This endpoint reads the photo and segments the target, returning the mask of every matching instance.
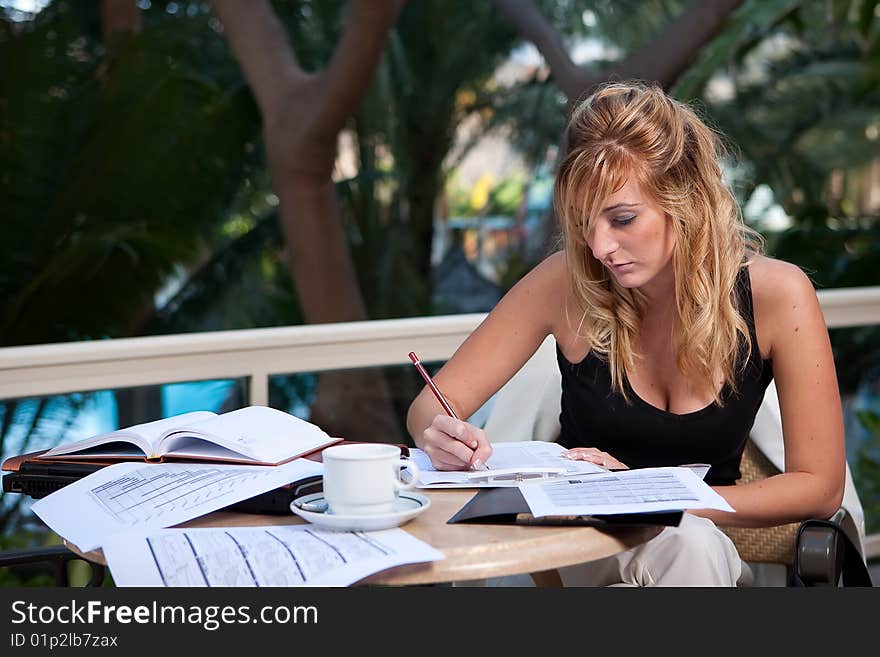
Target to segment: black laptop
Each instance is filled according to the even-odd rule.
[[[7,470],[2,479],[2,489],[4,493],[14,493],[26,495],[34,499],[40,499],[106,466],[106,463],[61,461],[55,462],[42,461],[32,458],[33,454],[12,457],[3,462],[3,470]],[[237,503],[223,509],[230,511],[261,514],[290,514],[290,502],[301,496],[322,491],[322,475],[314,475]]]

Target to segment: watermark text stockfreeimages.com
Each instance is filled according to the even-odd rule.
[[[141,605],[108,604],[100,600],[90,600],[83,602],[72,600],[68,602],[39,604],[20,600],[11,602],[11,621],[13,625],[45,625],[52,624],[73,625],[156,624],[198,625],[209,631],[217,630],[224,625],[241,624],[318,624],[318,608],[313,605],[268,605],[253,609],[250,605],[177,605],[161,604],[156,601]]]

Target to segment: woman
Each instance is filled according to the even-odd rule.
[[[557,174],[553,203],[563,228],[564,250],[547,258],[512,288],[434,378],[460,417],[468,418],[524,364],[549,333],[555,336],[562,381],[561,443],[569,456],[611,468],[666,466],[697,462],[712,464],[705,479],[737,512],[698,510],[686,514],[679,528],[669,528],[643,546],[591,566],[594,583],[736,585],[744,575],[735,547],[717,525],[760,527],[831,515],[841,503],[845,472],[843,421],[834,364],[826,327],[812,284],[798,267],[760,255],[760,236],[743,224],[737,204],[722,180],[720,140],[690,109],[651,85],[614,83],[603,87],[575,108],[568,127],[569,150]],[[481,429],[447,416],[427,388],[411,404],[407,421],[410,434],[438,469],[480,468],[492,452],[489,439]],[[775,377],[784,425],[785,472],[758,483],[735,486],[742,451],[767,385]]]

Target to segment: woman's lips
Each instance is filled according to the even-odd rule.
[[[609,264],[608,266],[614,273],[619,274],[627,273],[631,271],[634,267],[634,263],[630,262],[625,262],[627,263]]]

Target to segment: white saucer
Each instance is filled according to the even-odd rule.
[[[430,499],[423,495],[410,491],[403,491],[395,502],[395,509],[392,513],[368,515],[339,515],[319,510],[307,510],[301,507],[307,505],[318,508],[324,503],[323,493],[316,493],[303,496],[291,501],[290,508],[293,513],[314,524],[326,527],[345,530],[366,531],[384,529],[399,526],[415,517],[431,506]]]

